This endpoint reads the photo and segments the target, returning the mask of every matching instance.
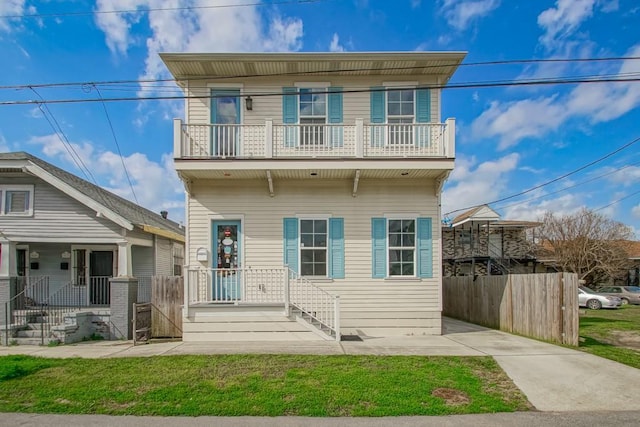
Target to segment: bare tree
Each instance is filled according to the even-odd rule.
[[[625,249],[624,242],[633,238],[634,234],[630,227],[590,210],[584,209],[574,214],[561,216],[548,212],[541,218],[542,226],[537,230],[539,246],[538,251],[538,257],[551,259],[553,264],[563,271],[574,272],[588,284],[594,284],[604,280],[620,278],[624,275],[629,267],[629,257]]]

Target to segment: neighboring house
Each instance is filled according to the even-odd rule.
[[[26,299],[18,305],[26,307],[61,305],[72,305],[76,307],[110,307],[110,278],[115,277],[136,277],[140,283],[140,294],[138,300],[149,300],[150,276],[180,274],[184,261],[184,229],[177,223],[137,205],[27,153],[0,153],[0,309],[3,315],[0,324],[6,324],[7,300],[23,292]]]
[[[468,275],[481,276],[512,273],[525,273],[546,272],[546,268],[542,269],[537,263],[535,256],[535,247],[533,243],[534,229],[541,224],[537,222],[512,220],[502,220],[499,214],[487,205],[482,205],[460,214],[442,228],[443,252],[443,270],[445,276],[455,276]]]
[[[440,199],[442,186],[455,164],[455,120],[441,118],[441,90],[466,55],[460,52],[348,53],[193,54],[161,54],[162,59],[184,91],[186,122],[176,118],[174,136],[174,164],[187,190],[187,238],[183,340],[322,339],[308,324],[313,324],[335,339],[342,334],[368,336],[441,333],[441,260]]]

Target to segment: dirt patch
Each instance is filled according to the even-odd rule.
[[[601,338],[601,340],[607,343],[615,346],[622,347],[638,351],[640,351],[640,332],[634,331],[614,331],[616,330],[610,332],[610,334],[606,336]]]
[[[470,400],[469,396],[465,393],[459,390],[447,388],[438,388],[432,391],[431,395],[435,397],[442,398],[447,406],[457,406],[469,404]]]

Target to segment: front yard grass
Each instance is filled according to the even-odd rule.
[[[627,306],[613,310],[588,310],[580,316],[580,339],[579,348],[584,351],[640,369],[640,306]]]
[[[0,412],[68,413],[83,414],[189,416],[370,416],[437,415],[520,411],[531,409],[527,400],[491,357],[360,356],[235,355],[210,356],[163,356],[146,358],[78,359],[50,359],[25,356],[0,356]]]

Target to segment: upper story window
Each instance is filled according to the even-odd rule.
[[[370,104],[371,142],[373,146],[416,145],[420,147],[429,146],[431,138],[431,93],[429,89],[409,86],[410,82],[396,83],[390,82],[378,87],[371,87]],[[417,82],[413,83],[417,86]]]
[[[324,131],[327,120],[326,88],[301,88],[299,91],[299,122],[301,126],[300,131],[300,145],[324,145],[325,140]]]
[[[0,211],[1,215],[10,216],[28,216],[33,215],[33,185],[16,185],[14,186],[0,186]]]
[[[312,150],[314,146],[330,147],[343,147],[343,96],[341,87],[331,86],[329,82],[301,82],[292,87],[283,87],[283,95],[282,116],[284,127],[283,137],[284,147],[307,147]]]
[[[414,89],[401,89],[388,91],[387,96],[387,122],[389,125],[389,144],[404,144],[413,145],[413,126],[407,126],[413,124],[415,116],[414,99]]]

